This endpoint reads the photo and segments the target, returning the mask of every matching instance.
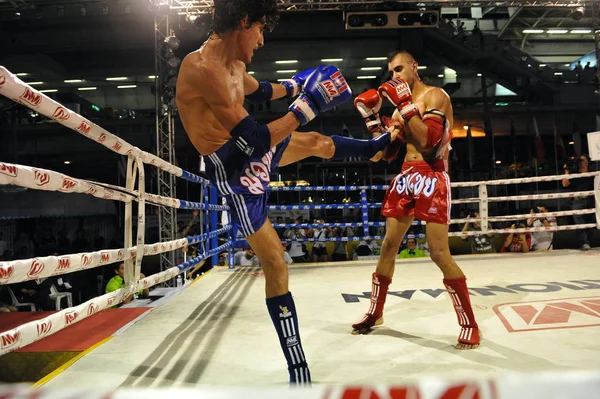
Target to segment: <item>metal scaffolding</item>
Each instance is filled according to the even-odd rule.
[[[165,39],[172,34],[169,23],[170,7],[174,0],[156,0],[155,25],[155,76],[156,146],[156,155],[172,164],[176,164],[174,134],[175,130],[174,125],[176,115],[175,94],[176,71],[173,67],[173,51],[167,44]],[[158,222],[159,238],[161,242],[175,239],[176,231],[177,214],[175,208],[160,206],[158,210]],[[171,174],[157,167],[158,195],[166,197],[176,198],[176,178]],[[175,252],[171,251],[160,255],[160,261],[161,271],[176,265]]]
[[[279,11],[314,11],[351,10],[358,11],[392,6],[399,7],[405,5],[415,7],[496,7],[500,8],[513,7],[562,7],[593,6],[598,0],[506,0],[502,1],[496,0],[439,0],[435,1],[419,0],[399,0],[395,2],[375,0],[314,0],[310,1],[278,0]],[[170,0],[172,4],[171,9],[175,10],[180,14],[185,14],[208,13],[213,4],[213,0]]]

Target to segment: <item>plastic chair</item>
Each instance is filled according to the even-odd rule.
[[[61,299],[66,297],[67,299],[67,303],[68,307],[72,307],[72,294],[69,292],[59,292],[53,283],[50,288],[50,292],[49,296],[50,298],[55,300],[55,307],[56,311],[61,310]]]
[[[12,300],[12,305],[18,308],[21,307],[30,307],[31,312],[32,311],[36,311],[36,306],[34,303],[26,302],[19,302],[17,298],[12,289],[8,286],[7,287],[7,288]]]

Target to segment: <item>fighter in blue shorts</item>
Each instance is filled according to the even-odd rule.
[[[337,136],[328,137],[315,132],[296,132],[297,127],[308,123],[320,113],[333,108],[352,98],[351,90],[339,70],[333,66],[320,66],[313,70],[305,71],[280,84],[257,81],[246,72],[246,66],[251,62],[254,52],[264,44],[263,31],[274,27],[278,20],[277,0],[214,0],[212,33],[200,49],[189,54],[182,63],[177,82],[177,105],[183,124],[191,142],[207,161],[207,173],[211,181],[226,198],[230,206],[233,220],[238,225],[260,261],[266,280],[266,303],[288,365],[290,383],[307,384],[312,380],[301,342],[295,305],[288,287],[288,271],[279,237],[267,217],[267,188],[270,174],[279,166],[284,166],[311,156],[326,158],[342,158],[353,156],[371,158],[386,147],[394,137],[389,132],[371,140],[358,140]],[[260,103],[281,98],[297,96],[286,115],[266,125],[258,124],[243,107],[244,100]]]

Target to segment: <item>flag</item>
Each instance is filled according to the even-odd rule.
[[[537,123],[535,116],[533,116],[533,127],[535,134],[535,157],[538,164],[539,164],[543,161],[544,157],[544,149],[543,142],[540,135]]]
[[[576,157],[578,157],[581,155],[581,151],[582,147],[581,138],[579,132],[578,125],[575,121],[573,124],[573,135],[574,149]]]
[[[563,140],[562,139],[560,133],[559,135],[557,129],[556,125],[555,116],[553,113],[553,123],[554,135],[556,150],[557,158],[564,158],[566,155],[566,151]]]
[[[473,150],[474,152],[473,145],[473,140],[472,136],[471,125],[468,125],[467,132],[468,155],[469,167],[472,173],[473,171]]]
[[[512,161],[516,168],[517,161],[516,150],[516,130],[514,125],[514,121],[511,117],[510,134],[510,145],[511,149]]]

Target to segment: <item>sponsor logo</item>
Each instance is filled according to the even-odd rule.
[[[101,256],[100,263],[98,264],[102,265],[108,263],[109,263],[110,257],[110,253],[108,252],[101,252]]]
[[[18,173],[18,170],[16,166],[10,165],[4,163],[0,163],[0,173],[6,175],[10,177],[17,177]]]
[[[143,282],[143,288],[146,289],[147,289],[149,285],[149,281],[146,279],[144,279]]]
[[[107,299],[107,307],[112,307],[114,303],[116,298],[114,297],[110,297],[108,298]]]
[[[82,265],[80,265],[84,268],[92,264],[93,258],[90,254],[83,254],[81,257],[81,261]]]
[[[105,141],[106,141],[107,137],[108,138],[106,134],[102,133],[98,138],[97,141],[101,143]]]
[[[37,93],[29,88],[26,88],[24,93],[20,96],[20,99],[24,102],[34,107],[36,107],[41,103],[42,97],[39,93]]]
[[[135,150],[131,149],[127,151],[126,154],[126,155],[130,155],[134,153],[132,152]]]
[[[98,191],[94,186],[90,186],[88,190],[87,189],[86,194],[95,195],[96,195]]]
[[[3,75],[0,75],[0,88],[4,83],[5,85],[6,79],[5,75],[1,74]]]
[[[561,282],[555,281],[544,283],[531,283],[513,284],[504,286],[494,285],[490,285],[482,287],[469,287],[470,296],[492,296],[510,294],[520,294],[524,292],[542,293],[555,292],[563,290],[581,291],[584,290],[600,290],[600,280],[590,280],[573,280],[566,282]],[[388,297],[397,297],[409,300],[416,294],[418,298],[423,294],[432,298],[436,298],[447,290],[445,289],[408,289],[401,291],[388,291]],[[341,293],[342,296],[346,303],[355,303],[360,301],[360,299],[370,300],[371,296],[371,292],[363,292],[359,294],[353,293]]]
[[[288,309],[286,306],[282,306],[280,305],[279,307],[281,311],[282,312],[278,315],[282,318],[287,318],[292,316],[292,314]]]
[[[102,198],[108,199],[112,199],[114,196],[114,191],[107,189],[105,189],[104,192],[104,194]]]
[[[159,249],[159,244],[155,244],[153,245],[152,246],[152,253],[154,254],[158,253]]]
[[[117,256],[117,261],[122,261],[124,258],[124,250],[119,250]]]
[[[48,173],[47,172],[36,169],[34,169],[34,174],[35,184],[39,186],[47,185],[46,184],[50,182],[50,177]]]
[[[68,312],[65,315],[65,325],[69,325],[75,322],[79,314],[79,312],[75,310]]]
[[[65,177],[64,177],[62,181],[62,185],[61,186],[60,191],[66,191],[64,192],[72,191],[74,187],[76,187],[78,185],[78,181]]]
[[[12,330],[4,333],[0,334],[0,349],[7,349],[15,346],[20,342],[21,338],[21,331]]]
[[[122,147],[122,143],[118,141],[113,145],[112,149],[113,148],[115,151],[119,151]]]
[[[583,327],[600,326],[600,296],[594,297],[572,298],[525,302],[511,303],[495,305],[493,309],[504,325],[509,332],[519,332],[541,330],[575,328]]]
[[[294,346],[298,344],[297,336],[291,336],[286,339],[286,343],[288,347],[290,347]]]
[[[52,116],[53,119],[58,120],[67,120],[70,118],[70,114],[69,113],[66,109],[61,106],[60,106],[58,107],[57,107]]]
[[[43,320],[37,323],[37,329],[38,337],[42,337],[47,335],[51,332],[52,328],[52,321],[50,320]]]
[[[0,266],[0,282],[5,282],[7,281],[13,276],[14,272],[14,265],[11,265],[7,266]]]
[[[92,303],[90,303],[87,310],[87,316],[90,316],[97,312],[99,309],[99,305]]]
[[[132,258],[136,256],[137,250],[133,249],[135,250],[130,250],[130,257]]]
[[[56,266],[56,271],[64,271],[70,269],[71,263],[71,261],[69,257],[61,257],[63,258],[59,258],[57,268]]]
[[[89,134],[91,129],[91,125],[84,120],[81,123],[76,129],[78,131],[82,133],[87,135]]]
[[[27,274],[27,276],[31,278],[35,278],[41,274],[44,269],[45,266],[43,262],[39,261],[38,259],[34,259],[31,264],[30,270]]]

